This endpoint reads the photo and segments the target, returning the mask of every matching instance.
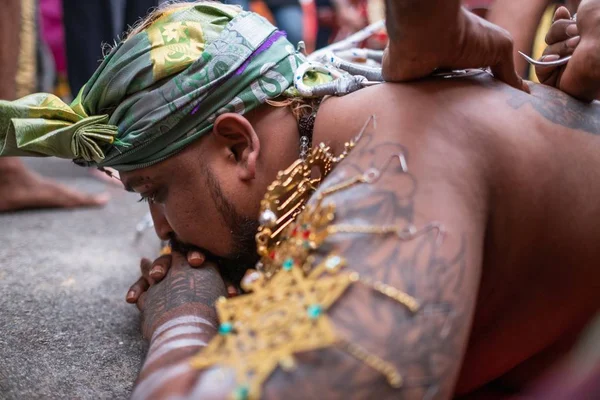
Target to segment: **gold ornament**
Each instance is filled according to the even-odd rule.
[[[253,293],[226,300],[222,298],[216,305],[221,322],[218,335],[192,362],[194,368],[204,368],[215,365],[230,368],[235,371],[238,386],[234,392],[234,397],[256,399],[260,398],[262,385],[279,365],[285,370],[293,369],[295,365],[293,354],[337,345],[339,341],[325,312],[345,291],[352,282],[348,274],[341,274],[320,279],[308,279],[298,267],[277,274],[263,285],[255,285]]]
[[[323,201],[333,194],[361,184],[374,184],[388,168],[393,160],[397,159],[403,172],[408,173],[406,160],[403,154],[399,153],[392,156],[381,170],[373,168],[323,190],[318,194],[314,205],[304,207],[304,211],[299,214],[294,222],[290,221],[282,232],[278,233],[280,240],[274,243],[270,242],[268,247],[257,241],[257,245],[261,259],[257,266],[258,272],[263,274],[266,279],[270,278],[284,266],[285,260],[290,258],[296,261],[306,273],[309,273],[314,261],[310,254],[320,247],[323,242],[330,236],[336,234],[344,234],[396,235],[401,241],[409,241],[435,230],[439,238],[443,238],[440,224],[433,222],[418,231],[413,225],[403,226],[390,225],[386,226],[361,226],[341,224],[332,224],[335,217],[335,204],[331,203],[324,205]]]
[[[280,241],[282,232],[286,229],[303,210],[307,201],[320,184],[336,165],[344,159],[355,146],[370,123],[375,120],[372,116],[366,123],[356,138],[345,144],[343,153],[336,157],[331,154],[330,147],[322,143],[315,147],[305,160],[298,160],[285,170],[279,172],[275,181],[269,186],[261,204],[259,218],[260,226],[256,238],[258,254],[262,257],[268,256],[272,247]],[[319,176],[312,176],[316,168]]]
[[[336,334],[326,312],[344,293],[349,286],[361,280],[357,272],[339,273],[347,263],[341,256],[330,255],[307,274],[290,257],[284,261],[284,269],[269,280],[257,279],[249,288],[253,293],[229,299],[222,298],[215,304],[221,323],[218,336],[212,340],[204,350],[191,360],[192,367],[202,369],[213,366],[225,367],[234,370],[238,385],[231,395],[235,399],[260,399],[263,384],[278,367],[288,372],[296,368],[293,354],[335,346],[386,376],[391,387],[401,387],[402,377],[393,365],[371,354],[357,345],[347,341]],[[378,291],[406,306],[412,312],[417,312],[419,305],[414,298],[396,289],[381,283],[374,283]]]

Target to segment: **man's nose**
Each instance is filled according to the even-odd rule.
[[[164,212],[163,207],[154,203],[150,203],[149,207],[152,218],[154,223],[154,227],[157,235],[160,239],[164,241],[169,240],[171,236],[174,232],[172,228],[166,218]]]

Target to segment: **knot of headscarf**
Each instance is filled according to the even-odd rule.
[[[101,162],[104,157],[103,147],[111,145],[117,141],[118,130],[116,126],[108,124],[109,119],[108,115],[94,116],[89,117],[81,107],[70,107],[65,104],[56,96],[44,94],[34,94],[12,102],[0,101],[0,155],[7,156],[25,156],[50,155],[63,158],[79,159],[91,162]]]
[[[152,165],[171,156],[210,131],[217,116],[226,112],[247,113],[270,99],[281,96],[291,88],[295,70],[306,58],[295,50],[283,33],[257,14],[242,11],[238,7],[212,3],[198,3],[174,7],[160,16],[140,32],[123,41],[112,50],[69,107],[54,95],[35,94],[13,102],[0,101],[0,156],[53,156],[72,159],[80,165],[113,167],[120,170],[130,170]]]

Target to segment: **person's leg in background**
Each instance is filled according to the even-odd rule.
[[[267,0],[267,3],[276,21],[276,26],[287,33],[288,40],[295,46],[297,45],[299,41],[303,40],[303,14],[301,6],[298,1],[287,3],[295,3],[295,4],[271,6]]]
[[[16,96],[16,76],[18,68],[18,62],[20,46],[17,45],[20,39],[20,23],[21,7],[20,0],[5,0],[2,13],[0,15],[0,99],[5,100],[13,100]],[[12,198],[11,192],[16,185],[16,179],[12,179],[12,175],[17,178],[25,172],[25,168],[18,158],[7,158],[5,159],[0,159],[0,212],[10,210],[14,208],[14,201]]]
[[[315,0],[315,4],[317,8],[318,22],[318,26],[316,42],[316,50],[327,46],[333,33],[333,24],[335,24],[335,11],[333,5],[330,0]]]
[[[30,70],[34,73],[30,79],[35,80],[35,0],[3,0],[2,12],[0,12],[0,100],[14,100],[17,95],[17,82],[26,76],[16,77]],[[0,212],[10,211],[31,208],[94,206],[106,204],[107,199],[103,196],[91,196],[73,191],[63,186],[50,181],[46,181],[36,174],[28,170],[18,158],[0,158]],[[23,96],[29,93],[18,93]],[[27,86],[18,85],[27,88]]]
[[[103,57],[102,44],[112,44],[115,36],[115,29],[113,21],[112,8],[108,0],[63,0],[64,23],[66,42],[68,77],[72,93],[75,97],[81,88],[93,74],[99,65]]]
[[[18,67],[18,60],[20,47],[18,44],[20,40],[20,30],[21,0],[4,0],[0,16],[0,99],[7,100],[13,100],[16,96],[16,78]]]

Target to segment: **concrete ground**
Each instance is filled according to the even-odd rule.
[[[154,258],[159,247],[153,231],[147,232],[140,244],[134,244],[135,226],[145,213],[148,206],[136,203],[136,196],[91,176],[89,171],[63,161],[41,159],[27,162],[39,172],[84,191],[93,192],[109,191],[113,197],[105,209],[86,209],[65,211],[47,210],[0,214],[0,399],[128,399],[145,351],[145,344],[140,335],[138,310],[124,301],[126,290],[139,276],[139,259],[142,255]]]

